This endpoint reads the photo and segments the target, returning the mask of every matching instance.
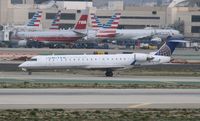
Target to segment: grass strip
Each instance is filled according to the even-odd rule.
[[[199,121],[200,119],[200,109],[94,109],[86,110],[80,109],[82,110],[74,109],[76,110],[58,109],[53,109],[49,110],[45,109],[29,109],[27,110],[1,110],[0,113],[0,121],[104,121],[155,121]]]
[[[85,80],[23,80],[7,79],[5,80],[1,79],[0,82],[0,88],[86,88],[113,89],[143,89],[147,88],[162,89],[199,89],[200,87],[200,82],[174,82],[167,81],[163,82],[155,81],[131,81],[109,80]]]

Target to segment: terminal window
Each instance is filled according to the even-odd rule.
[[[86,2],[92,2],[94,0],[55,0],[58,1],[73,1]]]
[[[62,13],[61,15],[61,19],[64,20],[76,20],[76,15],[73,13]],[[46,19],[54,19],[56,15],[56,13],[46,13]]]
[[[200,26],[192,26],[192,33],[200,33]]]
[[[56,14],[57,13],[46,13],[46,19],[51,19],[51,20],[55,18]]]
[[[23,4],[23,0],[11,0],[11,4]]]
[[[61,19],[66,20],[76,20],[76,14],[74,13],[62,13],[61,15]]]
[[[136,16],[121,16],[121,19],[146,19],[146,20],[150,19],[154,19],[157,20],[155,19],[160,19],[160,17],[150,17]],[[112,16],[98,16],[98,18],[110,18]]]
[[[35,13],[34,12],[30,12],[29,14],[28,12],[28,19],[31,19],[33,17]]]
[[[193,15],[192,18],[192,22],[200,22],[200,16],[198,15]]]
[[[59,28],[62,29],[67,29],[75,27],[74,26],[74,24],[59,24]]]

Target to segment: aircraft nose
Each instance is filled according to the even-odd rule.
[[[23,63],[18,66],[19,68],[23,68],[26,67],[26,62]]]

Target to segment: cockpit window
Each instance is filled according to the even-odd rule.
[[[28,61],[37,61],[37,59],[35,58],[33,58]]]

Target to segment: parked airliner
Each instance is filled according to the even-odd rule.
[[[53,20],[50,28],[48,29],[53,30],[59,30],[59,24],[61,17],[61,11],[59,10],[56,14],[55,18]]]
[[[118,54],[98,55],[47,55],[41,55],[33,57],[29,60],[25,62],[18,66],[23,69],[21,70],[25,70],[28,71],[31,75],[31,71],[35,70],[50,69],[65,69],[69,68],[88,69],[98,69],[106,71],[105,75],[109,77],[113,77],[113,70],[118,69],[126,69],[135,67],[137,65],[153,65],[166,63],[170,62],[172,53],[173,53],[178,43],[182,42],[182,40],[169,40],[156,52],[148,54],[141,53],[123,54]]]
[[[33,16],[26,25],[18,26],[14,26],[14,30],[12,31],[30,31],[41,30],[42,29],[41,26],[42,12],[43,11],[39,11],[35,12],[35,14]]]
[[[30,40],[38,41],[43,42],[56,42],[69,43],[74,42],[86,36],[87,34],[86,28],[87,24],[88,17],[88,13],[85,11],[81,16],[80,18],[74,27],[74,29],[64,30],[54,30],[56,31],[48,30],[43,31],[29,32],[20,32],[16,33],[16,36],[21,39]]]
[[[162,38],[164,37],[176,35],[180,35],[180,32],[176,30],[172,29],[155,29],[151,28],[145,29],[122,29],[112,28],[112,26],[116,26],[118,27],[120,17],[111,17],[111,20],[109,20],[111,24],[111,26],[109,25],[105,28],[103,24],[99,21],[98,17],[94,14],[91,15],[92,25],[92,30],[88,32],[87,39],[90,40],[102,39],[117,40],[123,40],[130,39],[134,40],[141,39],[147,37],[152,37],[154,36]],[[94,30],[97,30],[95,31],[91,31]],[[118,22],[115,22],[116,21]],[[113,24],[115,25],[112,25]],[[111,29],[113,30],[110,30]]]

